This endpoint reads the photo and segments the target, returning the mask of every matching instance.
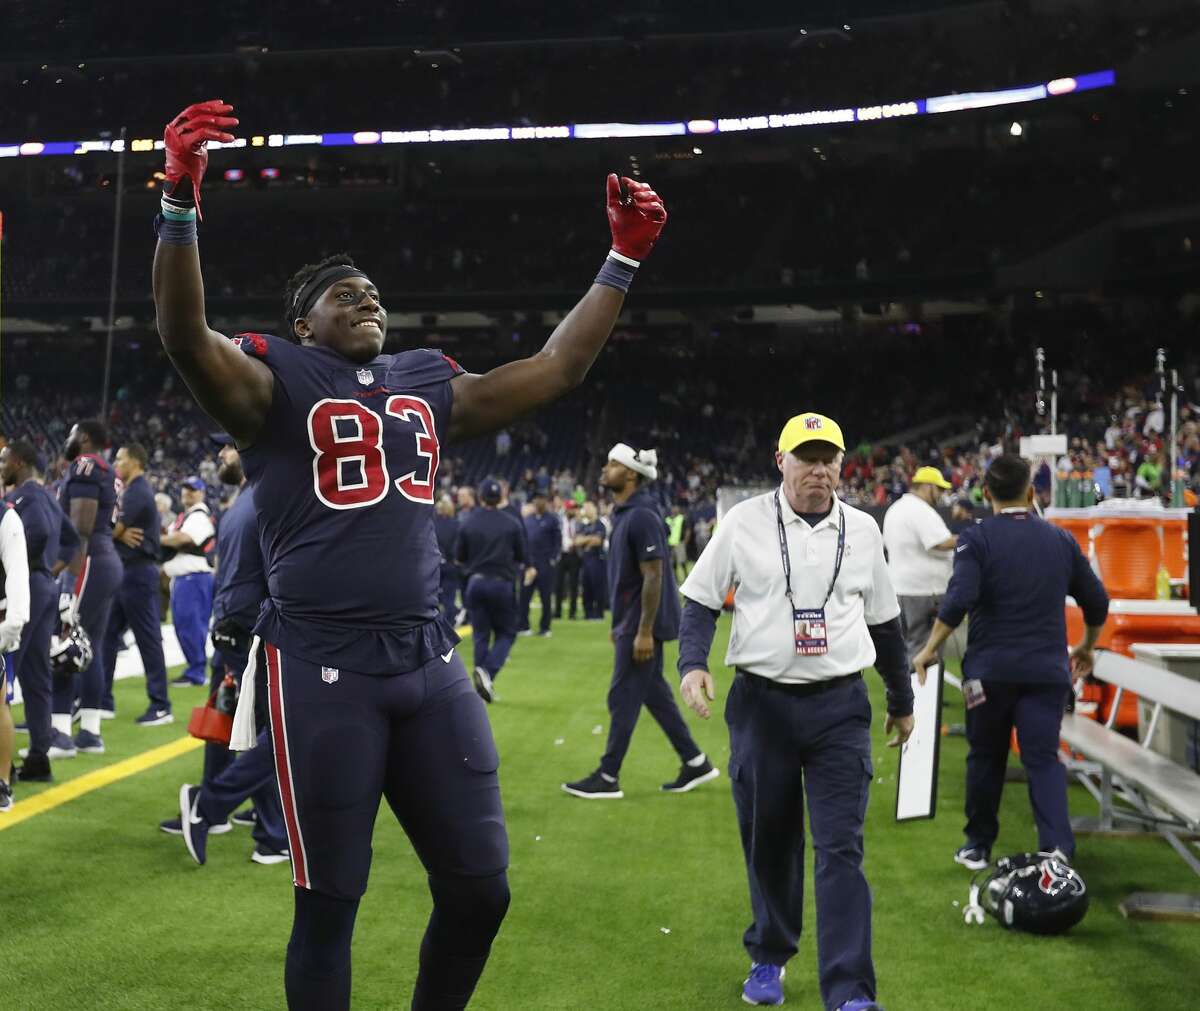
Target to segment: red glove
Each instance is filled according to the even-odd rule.
[[[607,213],[613,240],[612,247],[614,251],[639,262],[649,254],[667,219],[667,213],[659,195],[647,184],[624,177],[619,182],[616,174],[609,174],[607,181]],[[623,201],[621,190],[622,184],[627,192]]]
[[[200,187],[208,163],[207,141],[212,140],[227,143],[234,139],[233,135],[223,131],[223,127],[236,126],[240,120],[226,116],[234,108],[218,99],[189,105],[166,126],[164,133],[166,160],[167,193],[186,202],[189,197],[186,187],[181,187],[182,179],[191,178],[191,197],[195,203],[198,216],[202,219],[200,211]]]

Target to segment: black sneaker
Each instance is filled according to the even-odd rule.
[[[258,817],[256,811],[251,807],[237,812],[230,817],[230,821],[235,825],[245,827],[254,827],[258,822]],[[212,831],[210,828],[210,835]]]
[[[624,795],[617,780],[606,780],[599,769],[585,778],[574,782],[562,784],[562,789],[569,794],[586,799],[621,799]]]
[[[472,678],[476,692],[486,703],[492,703],[495,699],[494,687],[492,678],[488,671],[482,666],[476,666],[472,673]]]
[[[953,857],[955,862],[973,871],[981,870],[990,864],[990,849],[981,845],[970,846],[966,845],[958,849]]]
[[[0,779],[0,812],[6,812],[12,809],[14,802],[12,789],[10,785],[7,781]]]
[[[140,716],[136,718],[135,723],[140,726],[146,727],[170,724],[174,722],[174,717],[170,708],[158,707],[152,705]]]
[[[170,685],[176,687],[204,687],[205,681],[194,681],[182,675],[170,680]]]
[[[14,774],[14,780],[21,782],[40,782],[47,783],[53,781],[50,763],[47,755],[30,753],[21,766],[16,768]]]
[[[717,778],[721,771],[706,760],[702,765],[695,767],[684,764],[675,780],[661,785],[661,791],[678,793],[687,792],[704,783]]]
[[[161,821],[159,824],[160,831],[170,835],[180,836],[183,834],[181,818],[177,816]],[[231,831],[233,826],[230,822],[225,822],[227,823],[211,825],[208,831],[208,835],[219,835]]]

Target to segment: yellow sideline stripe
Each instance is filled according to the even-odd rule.
[[[203,742],[188,735],[171,742],[86,774],[43,792],[27,800],[19,800],[9,812],[0,815],[0,832],[39,814],[53,809],[86,794],[200,748]]]

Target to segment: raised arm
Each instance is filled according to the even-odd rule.
[[[465,440],[504,427],[517,418],[559,398],[581,383],[612,331],[635,270],[650,251],[668,217],[661,199],[648,184],[610,174],[607,181],[607,210],[613,241],[612,250],[591,288],[553,332],[541,351],[529,358],[505,364],[485,374],[463,374],[453,379],[454,400],[448,437],[451,442]]]
[[[207,164],[207,140],[230,141],[234,138],[222,129],[239,121],[226,115],[233,108],[217,100],[189,106],[165,128],[166,177],[161,217],[157,223],[159,238],[153,266],[153,289],[159,334],[166,352],[203,410],[222,425],[243,448],[251,444],[265,421],[273,390],[273,375],[264,364],[244,354],[226,338],[208,327],[196,233],[199,190]]]

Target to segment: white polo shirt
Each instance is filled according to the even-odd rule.
[[[721,609],[730,586],[735,588],[733,624],[725,663],[787,684],[813,682],[851,674],[873,664],[877,655],[867,627],[890,621],[901,611],[890,581],[878,525],[870,515],[838,500],[830,514],[813,528],[793,512],[781,488],[780,506],[788,541],[794,606],[801,609],[821,607],[833,575],[838,538],[838,510],[845,514],[845,552],[839,577],[825,609],[829,650],[824,655],[804,656],[796,654],[792,608],[786,594],[773,491],[738,503],[725,515],[680,590],[686,597],[714,610]]]
[[[917,495],[907,493],[890,506],[883,519],[883,541],[886,548],[892,584],[897,594],[904,596],[937,596],[946,592],[953,566],[953,552],[933,550],[934,546],[951,538],[952,534],[936,510]]]
[[[215,529],[208,506],[203,503],[199,503],[177,517],[172,527],[172,531],[181,530],[197,545],[202,545],[215,534]],[[206,556],[178,551],[175,555],[163,564],[163,573],[172,578],[199,573],[209,573],[212,569]]]

